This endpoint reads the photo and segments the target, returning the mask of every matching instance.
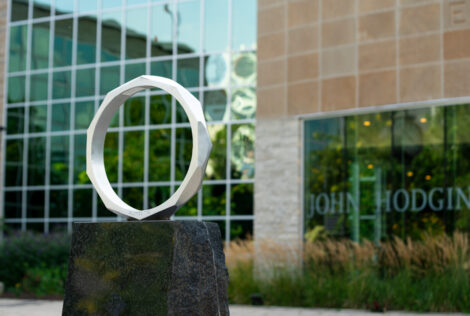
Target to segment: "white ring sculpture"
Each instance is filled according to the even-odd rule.
[[[89,127],[87,133],[87,148],[86,152],[87,168],[87,174],[106,207],[111,211],[119,215],[140,220],[147,218],[154,219],[168,219],[196,193],[201,186],[204,174],[212,147],[203,112],[200,102],[187,90],[179,84],[169,79],[155,76],[141,76],[118,87],[107,94]],[[106,133],[113,116],[127,99],[138,92],[150,88],[159,88],[165,90],[177,99],[188,116],[191,128],[193,144],[192,155],[188,171],[181,185],[169,199],[156,207],[145,210],[139,210],[130,206],[120,199],[111,186],[105,171],[104,158],[103,152]]]

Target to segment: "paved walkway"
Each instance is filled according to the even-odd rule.
[[[235,305],[230,307],[231,316],[344,316],[348,315],[359,316],[366,316],[377,315],[379,314],[365,311],[345,310],[337,311],[339,310],[316,309],[293,308],[263,307],[239,306]],[[0,316],[48,316],[61,315],[62,307],[62,301],[31,300],[0,299]],[[415,316],[424,314],[412,313],[388,312],[387,315],[392,316]],[[435,313],[431,314],[425,314],[426,316],[461,315],[465,314],[440,314]]]

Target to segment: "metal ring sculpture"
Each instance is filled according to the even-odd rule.
[[[201,186],[204,174],[212,147],[203,112],[200,102],[187,90],[179,84],[170,79],[154,76],[141,76],[118,87],[107,94],[89,127],[87,133],[87,147],[86,151],[87,169],[87,174],[100,197],[109,210],[119,215],[139,220],[146,219],[168,219],[196,193]],[[161,88],[176,98],[182,106],[188,117],[191,127],[193,144],[192,155],[188,171],[181,185],[168,200],[153,208],[145,210],[139,210],[130,206],[120,199],[111,186],[105,170],[103,150],[107,130],[114,115],[122,104],[130,97],[138,92],[150,88]]]

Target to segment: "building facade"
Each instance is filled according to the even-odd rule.
[[[468,133],[470,90],[470,0],[258,0],[258,98],[256,139],[255,238],[272,239],[300,247],[305,232],[314,229],[336,236],[350,237],[354,240],[365,238],[377,241],[396,235],[403,237],[418,237],[425,233],[469,231],[470,199],[467,152],[469,141]]]
[[[226,240],[247,236],[253,232],[254,145],[255,132],[256,94],[257,2],[253,0],[12,0],[2,1],[3,27],[6,59],[2,62],[5,84],[2,113],[4,125],[2,159],[2,212],[5,231],[30,230],[41,232],[70,231],[72,221],[94,221],[123,220],[107,210],[93,189],[85,171],[86,130],[106,92],[142,74],[160,75],[175,80],[190,90],[202,103],[213,145],[213,149],[203,186],[199,193],[177,213],[176,218],[183,219],[214,221],[218,223]],[[108,131],[105,147],[105,164],[110,182],[124,201],[139,209],[151,208],[164,201],[180,186],[189,165],[192,139],[188,120],[181,106],[172,97],[160,90],[155,89],[140,93],[128,100],[115,117]]]

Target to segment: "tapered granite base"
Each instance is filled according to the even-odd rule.
[[[65,297],[62,315],[222,315],[229,315],[227,297],[228,276],[219,228],[216,223],[210,223],[187,221],[148,221],[142,222],[74,223],[68,274],[65,290]]]

